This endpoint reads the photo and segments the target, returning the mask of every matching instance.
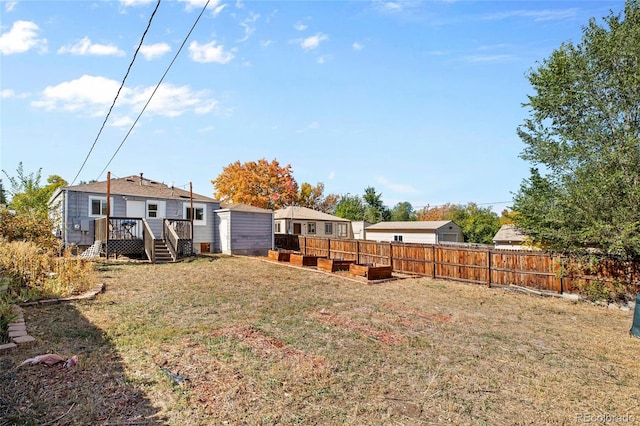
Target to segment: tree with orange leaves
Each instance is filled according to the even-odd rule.
[[[210,182],[214,185],[214,197],[224,203],[242,203],[261,208],[275,209],[294,204],[298,198],[298,186],[292,174],[291,164],[282,167],[275,158],[270,162],[264,159],[242,163],[237,161],[226,166],[218,177]]]
[[[436,206],[432,207],[428,205],[417,211],[416,212],[416,216],[418,221],[437,221],[448,220],[449,217],[459,206],[449,203],[440,206]]]

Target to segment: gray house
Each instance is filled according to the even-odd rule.
[[[244,204],[223,204],[220,209],[215,211],[215,251],[227,254],[260,255],[265,256],[274,247],[274,211],[255,207]]]
[[[461,228],[452,221],[389,221],[387,222],[380,222],[365,228],[365,239],[376,241],[389,241],[419,243],[436,244],[444,242],[464,242],[464,237]]]
[[[215,225],[214,212],[220,208],[220,203],[214,199],[177,188],[170,187],[160,182],[145,178],[140,174],[107,181],[89,183],[61,188],[54,193],[49,202],[51,216],[55,224],[55,232],[62,240],[65,246],[74,244],[80,247],[88,247],[97,240],[101,242],[108,253],[132,254],[137,253],[144,254],[154,262],[170,254],[173,260],[182,255],[211,250],[214,245]],[[111,196],[107,201],[107,191]]]

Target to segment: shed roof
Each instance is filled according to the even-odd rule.
[[[110,193],[117,195],[125,195],[159,199],[173,199],[190,200],[190,192],[176,187],[170,187],[160,182],[145,178],[139,175],[133,175],[127,177],[111,179],[110,184]],[[70,186],[63,188],[64,190],[107,194],[107,180],[104,181]],[[212,202],[218,202],[215,199],[198,194],[193,193],[193,201]]]
[[[221,204],[220,210],[240,211],[245,212],[258,213],[271,214],[274,212],[269,209],[265,209],[245,204],[241,203],[237,203],[233,204]]]
[[[304,207],[298,206],[290,206],[274,211],[274,218],[277,219],[310,220],[340,222],[350,222],[350,220],[325,213]]]
[[[509,224],[506,224],[501,226],[499,230],[493,238],[493,242],[526,242],[526,235],[520,231],[513,225]]]
[[[455,223],[451,221],[388,221],[384,222],[380,222],[365,228],[367,232],[372,231],[400,230],[417,231],[434,231],[451,224],[455,225]]]

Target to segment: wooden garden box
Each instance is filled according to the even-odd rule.
[[[269,250],[268,255],[268,259],[275,261],[284,262],[289,262],[290,260],[291,251],[283,250]]]
[[[390,265],[367,264],[363,265],[357,264],[351,264],[349,267],[349,274],[351,277],[355,277],[359,276],[367,278],[369,280],[376,280],[383,279],[392,278],[392,266]]]
[[[352,260],[334,259],[318,258],[317,265],[318,269],[328,272],[334,272],[342,270],[348,270],[351,264],[356,262]]]
[[[291,265],[300,266],[317,266],[317,261],[318,263],[319,256],[313,256],[291,253],[289,261]]]

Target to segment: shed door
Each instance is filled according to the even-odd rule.
[[[221,217],[219,227],[220,247],[222,253],[231,254],[231,247],[229,235],[229,217]]]

